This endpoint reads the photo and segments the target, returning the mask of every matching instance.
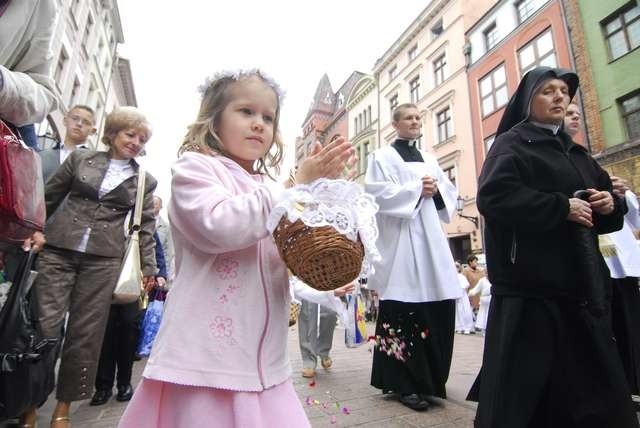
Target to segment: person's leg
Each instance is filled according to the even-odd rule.
[[[132,369],[137,342],[138,335],[137,330],[137,321],[139,310],[138,302],[134,302],[129,304],[121,305],[120,317],[117,332],[115,339],[118,344],[117,355],[117,387],[118,393],[116,397],[118,401],[129,401],[134,393],[131,385]]]
[[[39,328],[46,339],[61,339],[66,314],[69,308],[72,290],[75,286],[77,276],[78,260],[74,252],[62,250],[50,247],[46,247],[38,257],[36,264],[38,275],[33,286],[36,297]],[[20,418],[27,423],[36,419],[36,407],[32,407]],[[54,365],[52,365],[48,374],[52,382],[55,378]],[[64,338],[65,345],[68,340]]]
[[[57,389],[57,397],[60,402],[68,402],[86,399],[90,397],[95,379],[98,362],[110,308],[113,292],[119,271],[121,261],[116,258],[108,258],[82,254],[76,284],[71,296],[67,333],[60,366]]]
[[[303,300],[299,317],[298,322],[299,342],[300,350],[303,362],[303,376],[308,377],[312,377],[315,373],[315,369],[317,362],[317,355],[316,351],[317,341],[317,330],[318,304],[311,303],[307,301]]]
[[[91,400],[91,405],[100,405],[106,403],[111,396],[115,375],[115,363],[117,348],[118,345],[115,339],[117,324],[117,320],[120,312],[118,305],[111,305],[103,341],[100,354],[95,383],[95,392]]]
[[[320,305],[320,315],[319,328],[317,340],[317,353],[321,359],[321,364],[323,368],[327,369],[331,367],[332,361],[329,355],[332,345],[334,332],[337,320],[337,314],[333,311]]]

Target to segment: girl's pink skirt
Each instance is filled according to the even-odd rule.
[[[120,420],[118,428],[167,428],[190,427],[258,428],[285,427],[311,427],[291,381],[286,381],[269,389],[259,392],[242,392],[203,387],[187,386],[143,378]]]

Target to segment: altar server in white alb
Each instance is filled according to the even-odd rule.
[[[623,365],[630,391],[634,395],[640,394],[640,310],[640,291],[638,287],[638,283],[640,276],[640,246],[634,235],[640,228],[640,215],[638,199],[628,186],[626,180],[615,176],[611,176],[614,194],[625,201],[628,210],[624,217],[624,221],[622,229],[612,233],[599,236],[600,250],[608,267],[612,281],[612,304],[611,311],[613,332]],[[565,131],[573,138],[579,133],[582,127],[582,115],[578,107],[574,102],[568,106],[564,121]],[[637,410],[640,405],[635,401]]]
[[[614,194],[624,199],[628,208],[622,229],[607,235],[600,235],[601,248],[612,279],[612,326],[630,389],[633,395],[640,395],[640,313],[638,309],[640,305],[640,291],[638,287],[640,275],[640,246],[634,235],[640,228],[640,214],[637,196],[629,190],[625,180],[611,176]]]
[[[479,296],[479,308],[475,324],[475,328],[484,333],[486,329],[491,299],[491,284],[487,277],[483,277],[478,282],[475,287],[471,289],[468,293],[469,296]]]
[[[463,296],[457,299],[456,300],[456,306],[455,329],[456,333],[471,334],[474,330],[474,324],[473,313],[470,301],[467,294],[470,288],[470,284],[467,278],[462,273],[462,267],[459,262],[455,262],[458,277],[459,285],[463,291]]]
[[[418,149],[415,142],[421,136],[421,119],[419,109],[413,104],[402,104],[394,110],[392,123],[398,137],[391,145],[378,149],[369,156],[364,189],[374,196],[379,208],[377,218],[379,233],[377,247],[381,255],[381,261],[374,264],[375,272],[369,279],[369,286],[378,292],[380,297],[380,309],[376,328],[377,348],[374,353],[371,384],[385,392],[397,393],[402,403],[415,410],[423,410],[429,407],[428,396],[446,397],[445,383],[448,377],[452,354],[455,323],[455,300],[462,296],[453,259],[440,221],[449,222],[453,214],[458,193],[433,156]]]

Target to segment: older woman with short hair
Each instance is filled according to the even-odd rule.
[[[134,107],[119,107],[107,116],[102,141],[110,148],[107,152],[83,150],[76,150],[69,156],[47,183],[45,193],[48,220],[45,228],[46,244],[37,263],[38,277],[34,286],[37,294],[40,325],[45,337],[58,337],[65,320],[65,313],[69,314],[62,352],[56,392],[58,403],[54,411],[51,424],[57,427],[70,425],[69,410],[71,402],[91,398],[100,350],[114,290],[126,247],[127,232],[131,222],[130,217],[135,205],[139,166],[134,159],[144,148],[151,135],[151,127],[145,117]],[[155,227],[153,212],[153,192],[158,182],[148,173],[146,177],[140,236],[140,251],[145,288],[153,286],[156,269],[153,235]],[[32,427],[36,418],[34,407],[23,416],[21,423]]]

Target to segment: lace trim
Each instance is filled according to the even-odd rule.
[[[365,252],[361,275],[368,275],[373,274],[373,262],[380,260],[380,255],[375,244],[378,237],[378,230],[375,215],[379,209],[372,195],[365,193],[361,186],[353,182],[342,180],[319,179],[307,185],[297,185],[285,191],[282,200],[274,207],[267,221],[267,228],[271,234],[285,214],[290,222],[300,220],[309,227],[331,226],[337,231],[354,241],[360,236]]]

